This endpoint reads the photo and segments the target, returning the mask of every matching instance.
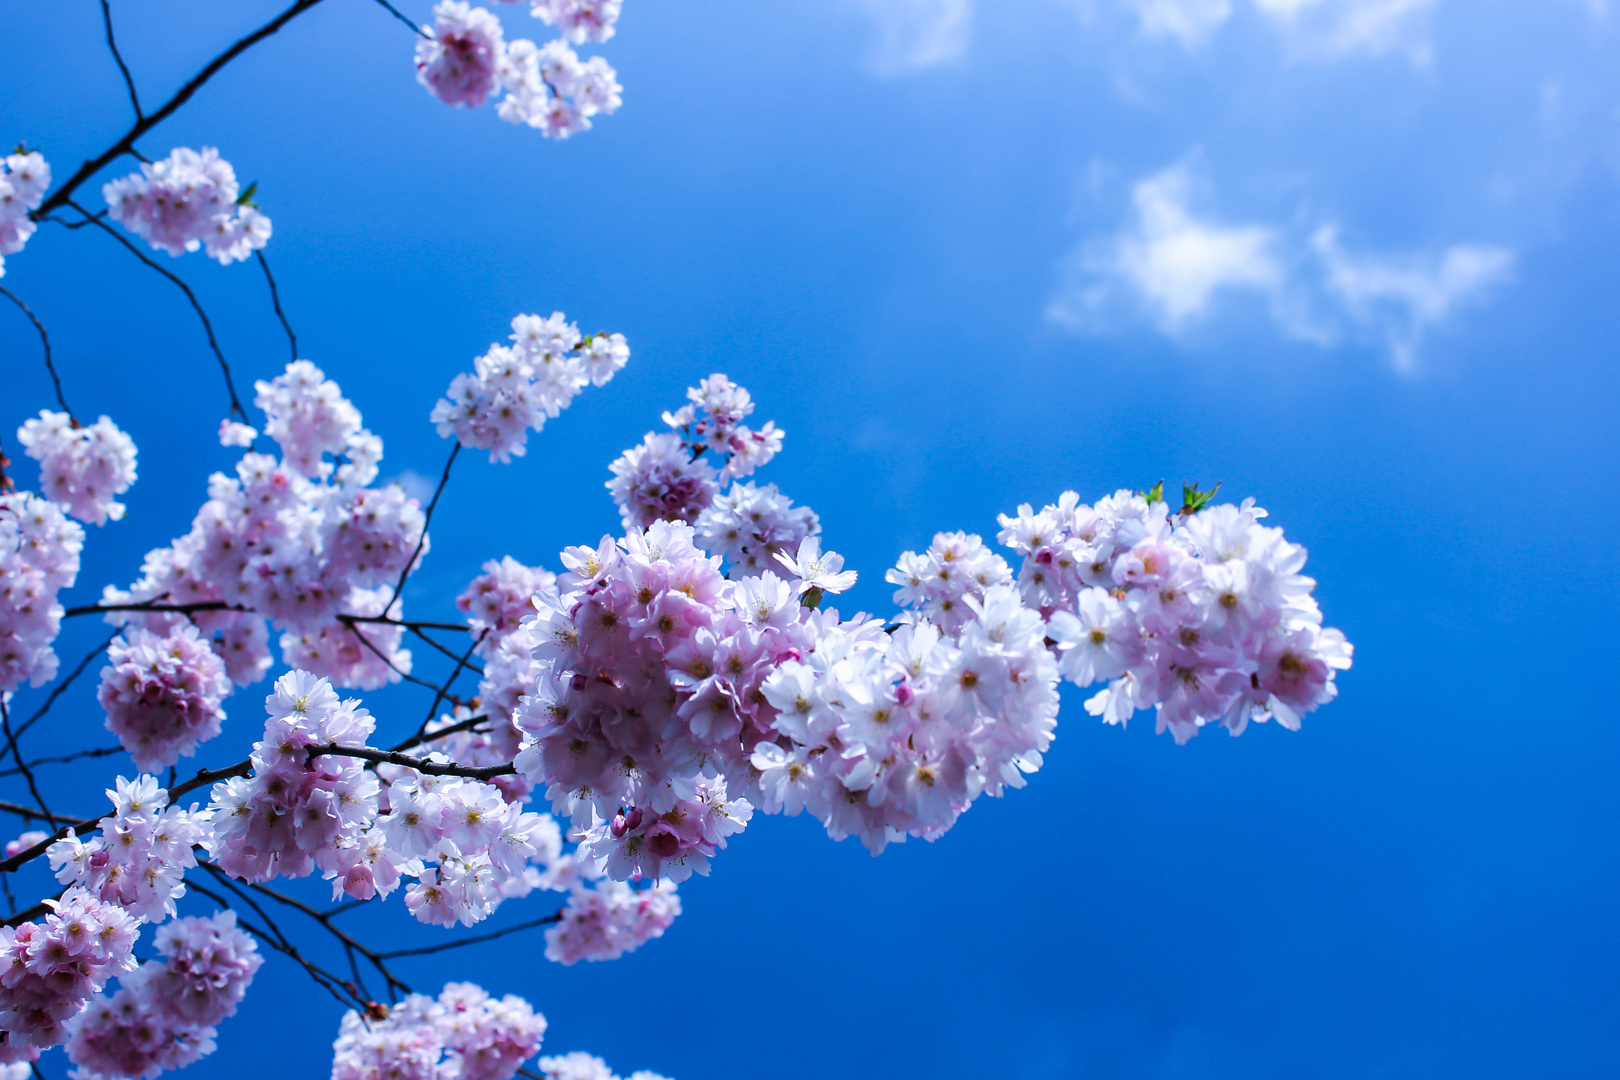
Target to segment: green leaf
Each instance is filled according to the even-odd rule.
[[[811,587],[800,599],[801,606],[810,610],[818,609],[824,597],[824,591],[819,587]]]
[[[1209,505],[1221,487],[1222,482],[1218,482],[1208,492],[1200,492],[1196,484],[1189,485],[1184,483],[1183,488],[1183,504],[1179,513],[1186,515],[1197,513]]]
[[[251,201],[257,189],[257,181],[255,180],[249,184],[247,188],[240,194],[236,201],[236,205],[249,207],[255,209],[259,209],[258,205]]]
[[[1164,483],[1162,479],[1150,489],[1146,491],[1138,491],[1137,494],[1145,498],[1150,505],[1154,503],[1164,501],[1163,496],[1163,491]]]

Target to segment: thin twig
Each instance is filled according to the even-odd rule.
[[[179,277],[150,258],[119,232],[99,219],[93,219],[96,225],[120,243],[145,264],[173,282],[183,292],[203,324],[209,345],[219,364],[226,383],[231,402],[230,411],[246,423],[248,416],[237,395],[230,368],[217,341],[211,322],[192,289]],[[90,219],[91,214],[69,199],[68,205]]]
[[[43,765],[69,763],[73,761],[89,758],[99,758],[109,756],[123,752],[123,746],[114,746],[83,750],[65,755],[40,758],[28,762],[29,768],[36,768]],[[0,771],[0,777],[18,775],[21,770],[14,768]]]
[[[297,910],[314,920],[330,933],[347,948],[354,950],[371,962],[390,987],[399,989],[408,994],[412,991],[409,986],[392,974],[386,966],[381,955],[367,947],[331,922],[329,915],[297,899],[263,885],[250,883],[249,888]]]
[[[345,627],[371,652],[384,662],[392,671],[405,681],[437,691],[438,687],[432,683],[412,675],[401,668],[373,642],[358,630],[354,623],[344,623]]]
[[[419,733],[425,732],[427,727],[436,716],[439,704],[448,696],[449,687],[453,684],[464,668],[466,668],[473,652],[490,632],[491,627],[486,627],[468,647],[466,651],[457,660],[456,666],[444,683],[438,688],[435,696],[419,729]]]
[[[461,657],[428,635],[419,626],[413,625],[407,628],[418,638],[448,658],[458,661],[458,665],[474,672],[481,676],[485,673],[480,665],[468,662],[463,663]]]
[[[78,819],[52,814],[46,814],[36,809],[20,804],[0,799],[0,811],[11,813],[24,818],[25,821],[37,819],[54,825],[75,823]]]
[[[296,362],[299,358],[296,336],[280,304],[277,285],[262,249],[257,249],[255,255],[268,284],[274,310],[289,340],[292,358]]]
[[[377,0],[378,3],[400,21],[411,28],[417,35],[427,39],[429,35],[418,25],[398,10],[386,0]]]
[[[46,714],[63,692],[67,690],[95,659],[105,652],[120,631],[116,631],[87,655],[66,678],[60,680],[52,689],[45,702],[24,722],[17,729],[18,739]]]
[[[155,112],[141,117],[119,140],[97,157],[83,163],[77,172],[46,198],[34,215],[35,219],[42,219],[52,211],[70,203],[76,190],[114,159],[132,151],[135,143],[140,137],[174,113],[215,75],[238,56],[262,40],[274,34],[294,18],[318,4],[322,0],[298,0],[271,21],[233,44],[176,92],[173,97]]]
[[[403,957],[434,954],[497,939],[540,926],[560,922],[563,914],[561,910],[553,915],[508,927],[500,930],[433,946],[399,950],[379,954],[380,959],[389,960]]]
[[[107,44],[122,74],[138,121],[143,118],[143,112],[132,76],[121,55],[115,41],[111,14],[108,0],[101,0],[101,5],[106,33]]]
[[[393,608],[393,604],[397,601],[410,574],[416,566],[428,537],[428,528],[440,497],[448,481],[452,467],[462,446],[458,440],[453,445],[445,465],[439,482],[425,512],[421,535],[409,561],[403,569],[396,584],[389,602],[383,609],[385,613]]]
[[[238,924],[273,949],[286,955],[301,965],[314,981],[346,1007],[357,1004],[363,1009],[367,1004],[358,993],[351,993],[346,997],[338,991],[344,982],[318,966],[304,959],[292,945],[274,936],[244,919],[238,914]],[[188,881],[189,888],[212,900],[224,910],[233,910],[231,905],[224,897],[201,885]]]
[[[57,401],[63,411],[72,418],[73,414],[65,400],[59,376],[54,366],[50,341],[45,327],[24,301],[4,286],[0,286],[0,292],[10,299],[19,307],[32,323],[40,336],[44,352],[45,364],[53,382]]]
[[[333,744],[325,744],[309,748],[309,758],[321,756],[340,756],[351,757],[379,764],[391,764],[413,769],[426,775],[441,776],[452,776],[485,781],[496,777],[516,774],[516,768],[511,762],[496,766],[474,767],[415,758],[398,752]]]
[[[114,612],[139,612],[185,614],[207,611],[225,611],[248,612],[252,610],[242,606],[230,604],[224,601],[202,601],[186,604],[166,604],[159,602],[160,598],[154,600],[121,604],[92,604],[65,609],[62,617],[74,617],[91,614]]]
[[[393,752],[400,752],[465,731],[476,729],[478,725],[489,720],[488,716],[480,715],[465,719],[449,726],[429,733],[419,733],[392,748]]]
[[[39,789],[30,766],[23,758],[20,746],[10,724],[9,709],[4,699],[0,696],[0,725],[3,729],[18,769],[22,774],[35,801],[47,818],[51,816],[50,810]]]

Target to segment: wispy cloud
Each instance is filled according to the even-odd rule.
[[[973,0],[854,0],[858,9],[868,16],[877,34],[869,60],[872,70],[881,75],[901,74],[955,60],[964,55],[971,36],[973,17]]]
[[[1437,0],[1247,0],[1248,5],[1280,33],[1290,49],[1298,55],[1328,58],[1350,54],[1379,55],[1399,52],[1417,64],[1428,64],[1432,52],[1427,35],[1426,16]],[[1118,0],[1136,14],[1142,32],[1150,37],[1172,39],[1191,52],[1203,47],[1238,11],[1233,0]]]
[[[1213,314],[1225,297],[1261,300],[1280,334],[1326,347],[1351,339],[1370,339],[1387,348],[1398,369],[1411,371],[1427,331],[1450,320],[1463,305],[1480,300],[1510,275],[1515,257],[1506,247],[1455,245],[1434,253],[1352,253],[1340,242],[1338,225],[1323,222],[1308,232],[1275,224],[1225,222],[1207,208],[1212,201],[1186,160],[1134,184],[1128,223],[1114,234],[1080,243],[1064,263],[1062,284],[1046,311],[1050,320],[1083,332],[1104,331],[1125,319],[1144,317],[1166,335],[1177,336]]]
[[[1375,329],[1386,342],[1398,367],[1408,371],[1415,366],[1418,348],[1428,328],[1444,322],[1458,306],[1478,300],[1509,277],[1514,264],[1514,252],[1498,246],[1454,245],[1437,254],[1352,255],[1340,245],[1337,226],[1323,225],[1313,234],[1311,244],[1326,270],[1325,285],[1360,325]]]

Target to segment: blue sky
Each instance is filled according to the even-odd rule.
[[[276,223],[268,252],[305,354],[339,381],[387,445],[383,476],[434,476],[446,450],[425,419],[434,399],[519,313],[554,311],[629,337],[632,365],[607,388],[588,392],[512,466],[459,463],[408,611],[437,617],[487,557],[541,562],[617,527],[605,467],[704,374],[729,372],[788,433],[785,453],[761,475],[820,512],[827,541],[863,573],[849,606],[889,610],[882,570],[942,528],[985,532],[1016,503],[1195,479],[1259,501],[1310,555],[1324,612],[1358,647],[1338,698],[1293,735],[1272,725],[1176,747],[1140,722],[1121,732],[1088,718],[1071,687],[1049,763],[1024,791],[979,803],[946,838],[870,856],[802,819],[758,819],[684,895],[686,912],[665,938],[612,965],[548,966],[537,936],[418,961],[403,972],[422,989],[459,977],[525,996],[552,1020],[547,1045],[677,1077],[1191,1078],[1615,1076],[1620,846],[1612,574],[1620,272],[1620,7],[1597,0],[631,0],[607,55],[625,87],[624,109],[564,144],[435,102],[413,81],[410,33],[368,1],[330,0],[231,68],[141,146],[218,145]],[[103,236],[43,227],[4,278],[48,322],[74,409],[112,415],[141,448],[128,519],[92,533],[74,603],[135,578],[143,552],[182,532],[226,454],[211,437],[226,401],[200,331],[176,292]],[[3,35],[18,63],[0,87],[0,136],[44,149],[62,176],[125,129],[128,109],[91,2],[13,5]],[[338,1009],[274,957],[219,1042],[237,1076],[322,1075]],[[154,101],[278,4],[113,3],[131,69]],[[172,263],[207,303],[241,380],[274,375],[286,350],[253,267],[218,268],[196,255]],[[1,431],[52,402],[29,326],[0,310]],[[34,743],[38,753],[107,739],[87,687]],[[257,732],[256,691],[244,692],[205,761],[223,763]],[[420,692],[398,687],[367,700],[396,729],[419,720]],[[67,775],[61,802],[94,809],[105,772]],[[371,933],[427,941],[394,904]],[[71,626],[61,653],[82,656],[99,628]],[[510,36],[542,31],[520,8],[501,8]]]

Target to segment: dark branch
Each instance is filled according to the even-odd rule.
[[[71,418],[73,414],[65,400],[59,376],[54,366],[50,341],[45,327],[24,301],[4,286],[0,286],[0,292],[13,301],[23,312],[32,323],[39,335],[43,346],[45,364],[52,380],[57,401],[63,411]]]
[[[391,764],[413,769],[426,775],[459,777],[484,781],[500,776],[516,774],[515,766],[511,763],[496,766],[472,767],[414,758],[399,752],[331,744],[326,744],[310,748],[308,757],[329,756],[343,756],[356,758],[376,764]]]
[[[275,313],[288,338],[293,362],[299,358],[296,336],[281,307],[277,285],[262,249],[255,250],[255,255],[267,281]]]
[[[108,0],[101,0],[107,43],[125,82],[136,117],[138,122],[144,117],[134,82],[115,42],[111,13]]]
[[[394,752],[399,752],[453,735],[463,731],[472,730],[490,718],[486,716],[480,715],[471,717],[430,733],[420,733],[392,748]]]
[[[431,946],[393,951],[379,954],[380,960],[389,960],[403,957],[434,954],[497,939],[540,926],[560,922],[563,912],[559,911],[553,915],[508,927],[501,930]]]
[[[453,446],[445,465],[439,482],[425,513],[421,536],[412,555],[400,575],[388,604],[383,608],[386,613],[398,599],[411,572],[415,569],[428,535],[428,529],[437,504],[450,476],[451,469],[462,447],[458,440]]]
[[[16,733],[19,738],[47,713],[57,700],[87,668],[91,662],[104,653],[119,632],[115,631],[95,649],[86,655],[71,673],[55,685],[44,703],[29,718],[19,726]]]
[[[424,38],[430,37],[422,28],[398,10],[386,0],[376,0],[379,4],[405,25],[411,28],[414,33]]]
[[[453,684],[463,669],[467,667],[473,651],[479,646],[491,630],[487,626],[468,647],[466,651],[457,659],[457,663],[450,675],[438,689],[419,730],[425,732],[427,725],[431,723],[435,717],[440,703],[448,696],[449,687]]]
[[[245,423],[248,417],[237,395],[229,365],[217,341],[211,322],[191,288],[180,278],[150,258],[119,232],[72,201],[68,200],[68,205],[79,212],[120,243],[145,264],[173,282],[183,292],[203,324],[209,345],[219,364],[226,383],[231,402],[230,410]]]
[[[123,154],[132,152],[136,141],[186,103],[201,87],[238,56],[262,40],[274,34],[294,18],[318,4],[322,0],[297,0],[290,7],[268,23],[234,43],[175,93],[173,97],[155,112],[141,117],[118,141],[97,157],[82,164],[79,170],[45,200],[34,216],[38,219],[63,206],[70,204],[74,193],[105,166]]]
[[[221,601],[205,601],[186,604],[165,604],[155,600],[120,604],[93,604],[66,609],[62,616],[70,617],[109,612],[139,612],[189,614],[198,612],[219,610],[247,612],[251,609]]]
[[[9,710],[4,699],[0,697],[0,727],[2,727],[12,754],[35,802],[47,818],[52,815],[38,787],[30,765],[24,760],[19,743],[10,723]]]

